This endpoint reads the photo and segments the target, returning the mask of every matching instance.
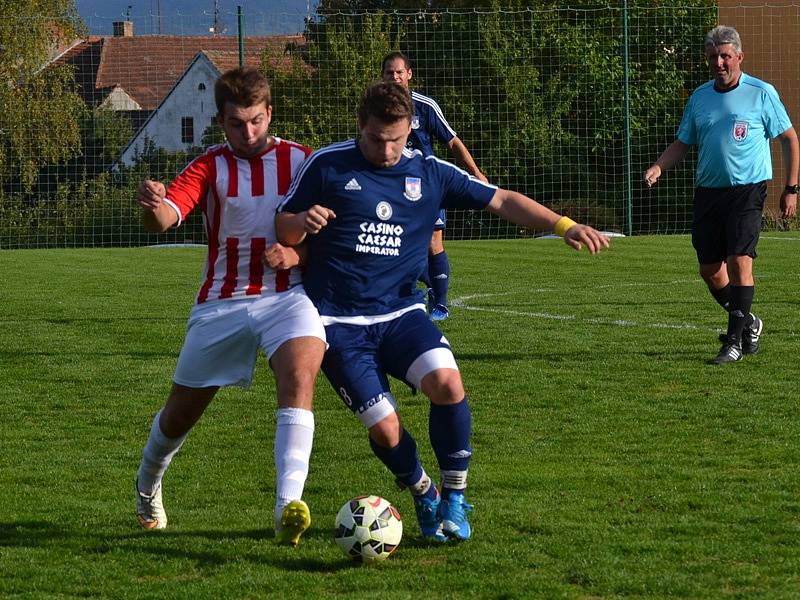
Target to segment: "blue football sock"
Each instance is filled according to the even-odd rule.
[[[426,477],[417,453],[417,446],[413,437],[404,429],[399,444],[391,448],[386,448],[377,444],[370,437],[370,444],[374,454],[387,466],[400,483],[412,489],[419,484],[422,479]]]
[[[450,272],[448,255],[445,251],[428,257],[428,275],[431,289],[432,289],[434,303],[447,307],[447,299],[449,287],[449,276]]]
[[[442,495],[446,497],[450,491],[462,491],[466,486],[466,480],[469,463],[472,452],[470,444],[471,430],[471,412],[466,396],[460,403],[448,405],[437,405],[432,403],[430,408],[429,429],[430,440],[438,461],[442,477]]]

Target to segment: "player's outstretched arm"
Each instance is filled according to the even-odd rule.
[[[314,205],[307,210],[297,213],[283,212],[276,214],[276,231],[279,242],[286,245],[295,246],[301,243],[305,238],[307,234],[315,234],[328,225],[328,222],[336,217],[333,211],[320,205]]]
[[[149,232],[160,233],[167,230],[178,222],[178,216],[173,207],[163,201],[166,195],[166,189],[163,183],[151,180],[144,180],[138,187],[136,200],[142,209],[142,220],[145,230]]]
[[[644,173],[642,178],[649,188],[656,183],[663,172],[671,168],[685,157],[691,147],[676,139],[673,143],[668,146],[657,160]]]
[[[588,226],[579,224],[566,217],[560,215],[530,198],[518,192],[498,188],[486,209],[520,226],[532,229],[546,230],[551,229],[563,237],[565,242],[574,249],[579,250],[585,245],[591,254],[597,254],[603,248],[609,247],[609,238],[593,228]]]

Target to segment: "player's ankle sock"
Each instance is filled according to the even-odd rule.
[[[431,404],[429,422],[429,432],[431,443],[437,458],[441,472],[442,494],[445,490],[463,490],[466,486],[466,482],[469,463],[472,452],[470,445],[471,427],[471,413],[466,396],[462,401],[456,404],[444,405]]]
[[[428,257],[428,275],[433,293],[434,303],[446,306],[449,286],[449,260],[446,252],[442,252]]]
[[[730,285],[726,284],[723,288],[715,289],[709,288],[710,293],[718,303],[724,310],[729,311],[730,303]]]
[[[138,489],[142,493],[150,496],[160,483],[171,461],[180,448],[188,433],[178,438],[167,438],[160,429],[160,422],[161,410],[156,415],[151,426],[149,437],[143,451],[143,455],[137,475]]]
[[[275,514],[276,524],[279,520],[283,509],[290,501],[301,499],[308,472],[315,425],[312,411],[299,408],[279,408],[276,413],[277,420],[274,447],[274,459],[276,470],[276,497]]]
[[[753,321],[750,312],[754,295],[754,286],[740,286],[730,285],[730,309],[729,313],[727,335],[730,343],[741,343],[742,336],[742,332],[748,321]]]
[[[410,488],[413,494],[418,495],[427,491],[425,480],[430,488],[430,478],[426,476],[418,457],[416,443],[413,437],[404,429],[399,443],[390,449],[379,445],[370,437],[370,444],[374,454],[384,463],[402,485]]]

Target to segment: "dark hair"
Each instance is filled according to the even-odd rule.
[[[374,117],[384,123],[393,123],[404,118],[410,122],[414,112],[413,103],[409,91],[399,83],[382,81],[369,85],[361,96],[358,112],[358,119],[361,126],[365,125],[370,117]]]
[[[411,68],[411,61],[403,52],[395,51],[385,56],[382,62],[381,71],[382,75],[388,63],[397,59],[402,59],[404,63],[407,70]]]
[[[268,107],[271,105],[271,98],[270,87],[267,79],[258,69],[251,67],[239,67],[223,73],[217,80],[214,89],[215,101],[219,115],[224,116],[225,103],[230,102],[238,106],[247,107],[263,104]]]

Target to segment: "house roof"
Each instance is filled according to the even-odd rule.
[[[81,95],[90,106],[96,106],[118,85],[145,110],[154,110],[163,99],[199,52],[205,52],[221,72],[238,66],[238,38],[230,36],[132,36],[128,37],[91,37],[81,41],[55,59],[54,64],[70,64],[76,68],[76,79]],[[245,64],[256,66],[260,63],[260,53],[268,45],[281,53],[288,44],[303,45],[304,36],[294,36],[244,37]]]

